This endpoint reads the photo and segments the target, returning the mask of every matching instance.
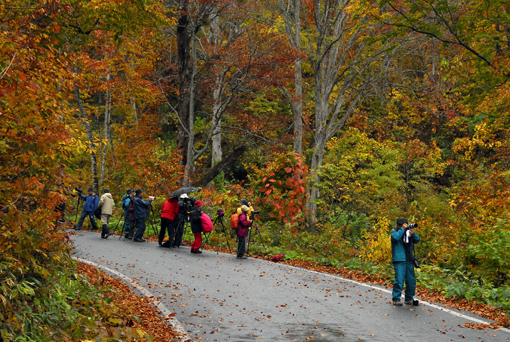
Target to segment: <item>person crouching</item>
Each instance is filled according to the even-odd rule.
[[[201,254],[202,252],[200,249],[202,242],[202,236],[203,228],[201,219],[202,209],[203,204],[200,200],[196,200],[194,206],[190,211],[190,217],[191,229],[194,235],[194,241],[191,246],[191,253],[197,254]]]
[[[246,205],[241,205],[241,212],[238,217],[238,228],[236,229],[238,244],[237,255],[237,259],[246,259],[247,257],[243,255],[246,251],[246,238],[248,234],[249,227],[252,225],[252,221],[248,220],[247,214],[251,209]]]

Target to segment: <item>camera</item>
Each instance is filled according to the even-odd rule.
[[[155,198],[155,196],[148,196],[148,197],[152,202]]]
[[[218,209],[217,214],[219,217],[223,217],[224,216],[224,212],[223,209]]]
[[[260,214],[260,211],[252,211],[251,213],[252,215],[256,215]]]
[[[408,229],[413,229],[419,227],[418,223],[412,223],[408,224]]]
[[[180,198],[178,202],[179,204],[179,212],[187,215],[195,203],[195,199],[186,197],[187,198]]]
[[[80,196],[83,192],[83,190],[78,188],[75,188],[75,189],[78,193]]]

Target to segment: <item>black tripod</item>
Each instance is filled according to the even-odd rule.
[[[81,193],[78,193],[78,195],[76,209],[75,221],[74,223],[76,229],[76,227],[78,222],[77,219],[80,205],[81,195],[82,197]]]
[[[179,247],[184,244],[182,242],[185,236],[185,234],[189,225],[189,218],[187,214],[185,214],[179,213],[178,221],[174,237],[175,240],[172,243],[172,245]]]
[[[255,213],[252,218],[255,229],[259,237],[259,239],[264,248],[264,249],[267,255],[267,250],[262,238],[258,225],[255,218]],[[251,232],[250,235],[248,239],[248,243],[247,254],[249,254],[249,249],[251,244],[250,241],[252,236]],[[251,231],[251,228],[250,229]]]
[[[230,252],[231,252],[231,248],[229,242],[228,236],[225,228],[223,219],[224,215],[225,214],[221,215],[218,214],[213,223],[213,225],[221,225],[221,229],[226,239],[227,245]],[[220,241],[219,242],[220,235],[220,231],[221,230],[217,229],[218,236],[217,253],[218,255],[219,251],[219,247]]]
[[[155,226],[153,222],[155,222],[154,217],[154,211],[152,205],[150,205],[149,208],[149,221],[151,228],[152,226],[153,233],[157,236],[159,236],[159,231],[156,226]]]

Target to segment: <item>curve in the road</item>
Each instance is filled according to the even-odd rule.
[[[87,264],[91,265],[97,268],[102,269],[114,275],[127,282],[132,286],[138,290],[146,297],[150,299],[155,298],[152,293],[139,284],[135,281],[123,274],[110,268],[85,259],[78,257],[72,257],[73,260]],[[175,318],[173,313],[162,303],[158,299],[152,302],[162,313],[166,317],[168,317],[168,322],[172,327],[179,335],[178,337],[180,341],[190,341],[191,339],[188,335],[179,321]]]
[[[475,323],[484,324],[488,325],[492,323],[485,321],[472,317],[468,316],[452,310],[424,301],[419,301],[420,305],[425,305],[433,308],[439,310],[449,313],[454,316],[455,316],[469,320]],[[361,286],[366,287],[383,292],[390,294],[392,294],[392,291],[384,288],[378,287],[373,285],[360,282],[347,278],[341,278],[344,280]],[[323,276],[334,278],[338,278],[339,277],[331,274],[318,272],[311,270],[306,269],[306,271],[313,273],[319,274]],[[302,268],[292,266],[284,264],[281,264],[287,267],[296,269],[303,270]],[[501,328],[498,330],[510,333],[510,329],[505,328]]]

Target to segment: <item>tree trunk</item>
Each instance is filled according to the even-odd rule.
[[[195,100],[194,96],[195,90],[195,85],[194,80],[196,73],[196,45],[195,32],[193,29],[192,42],[192,69],[191,74],[189,92],[190,90],[189,101],[189,116],[188,131],[189,133],[188,138],[187,157],[185,166],[184,177],[184,186],[190,186],[191,182],[191,176],[194,170],[194,110]]]
[[[104,183],[106,168],[106,157],[108,145],[109,135],[110,106],[111,96],[110,89],[106,93],[105,104],[104,127],[104,139],[100,143],[102,155],[101,160],[101,164],[100,187],[104,187]],[[107,74],[107,81],[109,81],[111,76]]]
[[[99,194],[99,182],[98,175],[97,162],[95,150],[94,138],[92,132],[88,119],[88,115],[87,114],[80,96],[80,92],[79,87],[75,87],[74,93],[78,106],[79,110],[80,118],[85,128],[87,136],[89,141],[89,145],[91,152],[91,166],[93,182],[93,187],[95,192]]]
[[[190,23],[188,15],[189,0],[180,0],[179,15],[177,30],[178,68],[179,80],[178,115],[179,119],[178,130],[177,147],[180,152],[182,158],[181,161],[182,165],[187,165],[189,138],[187,123],[189,123],[190,95],[189,89],[191,76],[189,68],[190,52],[190,37],[188,32]],[[181,182],[185,182],[184,178]]]
[[[229,166],[238,160],[244,153],[247,149],[247,146],[242,145],[236,149],[224,159],[218,163],[205,175],[197,182],[196,182],[194,186],[199,187],[204,187],[210,183],[213,179]]]
[[[296,99],[293,103],[292,106],[294,117],[294,134],[293,151],[301,155],[303,152],[303,146],[302,148],[303,140],[303,103],[302,70],[302,63],[300,59],[295,62],[295,91]]]
[[[296,98],[293,104],[294,124],[294,136],[293,151],[301,155],[303,151],[302,149],[303,131],[303,97],[302,74],[302,61],[299,59],[295,61],[295,94]],[[294,7],[295,28],[294,47],[300,49],[301,49],[301,0],[295,0]]]
[[[216,87],[213,92],[213,99],[214,103],[213,106],[213,124],[217,122],[215,129],[214,127],[212,142],[212,163],[211,167],[213,167],[222,160],[221,132],[221,109],[222,105],[221,98],[221,88],[222,86],[221,81],[222,77],[218,75],[216,83]]]

